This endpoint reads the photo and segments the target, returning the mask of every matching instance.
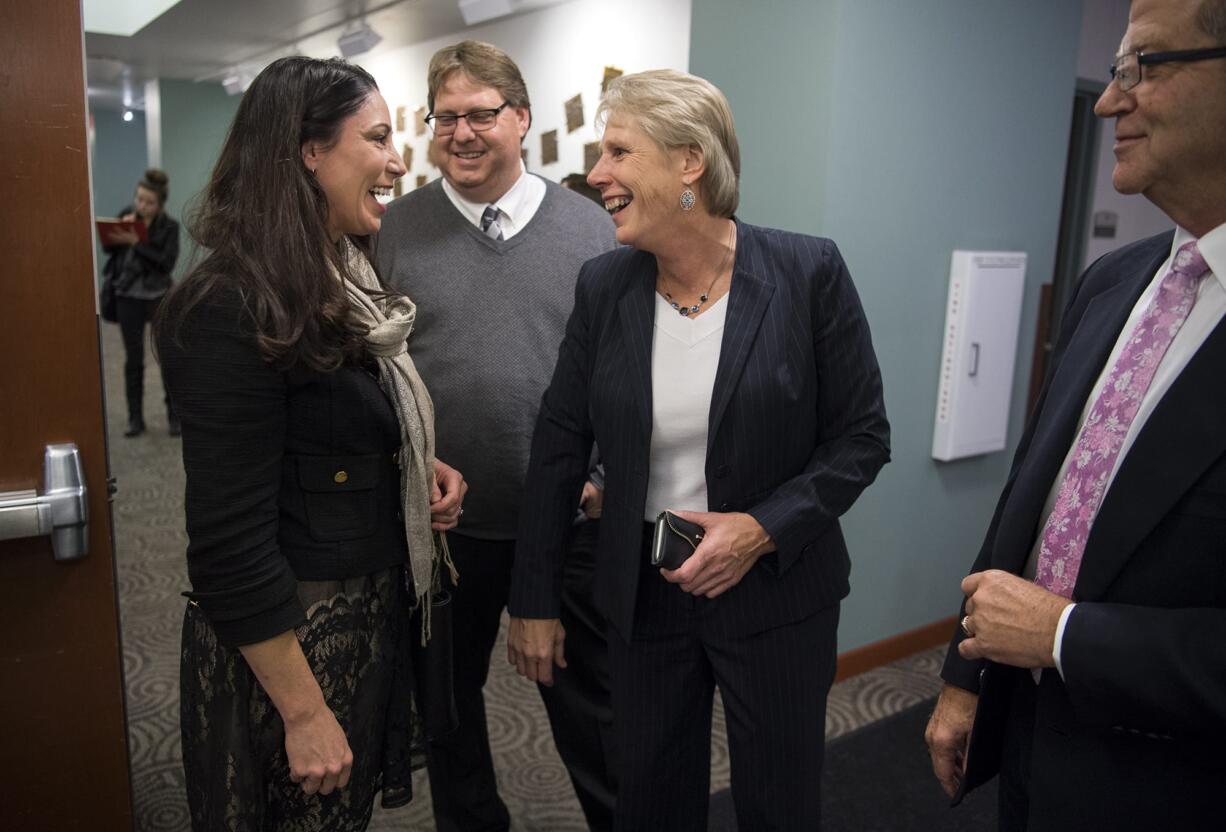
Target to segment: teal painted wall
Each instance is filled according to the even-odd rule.
[[[175,272],[179,279],[191,265],[194,255],[187,229],[195,199],[207,184],[213,167],[242,96],[229,96],[219,84],[162,79],[160,83],[162,166],[168,173],[170,194],[167,205],[170,215],[181,221],[181,254]]]
[[[101,109],[92,112],[94,131],[91,164],[91,182],[93,190],[94,209],[97,216],[115,216],[124,207],[130,205],[138,182],[147,167],[147,147],[144,112],[135,111],[132,122],[123,122],[121,111]],[[99,273],[105,264],[106,256],[98,246],[95,260]]]
[[[133,121],[124,122],[120,111],[99,109],[93,112],[94,128],[94,142],[91,174],[95,209],[102,216],[113,216],[123,207],[131,204],[136,185],[147,167],[147,148],[145,119],[142,111],[133,111]]]
[[[747,221],[831,237],[839,244],[862,296],[881,364],[893,437],[893,460],[844,520],[853,562],[852,593],[843,608],[839,649],[848,650],[953,615],[960,598],[958,585],[979,548],[1022,428],[1040,284],[1049,280],[1055,255],[1081,16],[1080,1],[932,0],[922,4],[877,0],[706,0],[693,6],[690,70],[711,80],[729,94],[744,157],[740,216]],[[1007,451],[945,464],[930,455],[950,256],[957,249],[1023,250],[1029,257]]]

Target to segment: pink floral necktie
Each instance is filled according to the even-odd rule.
[[[1209,269],[1194,240],[1180,247],[1156,294],[1130,336],[1101,389],[1082,428],[1054,506],[1043,529],[1035,583],[1066,598],[1072,598],[1086,542],[1120,449],[1158,366],[1195,302],[1200,279]]]

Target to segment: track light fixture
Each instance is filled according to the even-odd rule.
[[[337,44],[342,56],[346,59],[368,52],[382,41],[382,37],[372,29],[364,19],[354,26],[344,31],[338,39]]]

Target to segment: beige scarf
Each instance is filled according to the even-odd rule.
[[[407,350],[407,342],[415,321],[415,304],[405,296],[393,295],[376,299],[367,292],[384,292],[367,257],[346,237],[341,237],[340,254],[347,264],[348,280],[343,280],[355,319],[367,326],[366,347],[376,357],[380,370],[380,383],[397,412],[402,441],[399,456],[404,523],[409,552],[409,563],[417,604],[423,601],[423,645],[430,635],[430,606],[428,595],[438,582],[440,563],[451,569],[453,580],[458,578],[451,560],[444,535],[431,530],[430,499],[434,478],[435,444],[433,403]]]

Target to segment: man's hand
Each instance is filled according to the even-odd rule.
[[[507,641],[509,663],[515,666],[519,674],[546,686],[553,686],[553,664],[563,669],[567,666],[564,656],[565,631],[559,619],[525,619],[512,616],[509,625]]]
[[[934,772],[943,789],[952,798],[955,794],[965,774],[966,758],[970,735],[977,707],[978,695],[949,684],[945,683],[925,731],[925,740],[928,745]]]
[[[584,484],[580,501],[580,506],[587,518],[594,521],[602,516],[603,490],[590,481]]]
[[[681,589],[694,595],[714,598],[736,585],[761,556],[774,550],[774,545],[769,536],[756,519],[746,513],[721,513],[674,511],[677,516],[704,527],[704,537],[694,552],[678,570],[660,569],[661,573],[666,580],[680,585]]]
[[[432,530],[445,531],[455,527],[462,512],[462,501],[468,489],[467,483],[459,471],[436,459],[434,465],[434,479],[431,490],[430,506]]]
[[[1051,667],[1055,665],[1053,651],[1056,630],[1063,610],[1072,602],[1018,576],[999,570],[989,570],[969,575],[962,581],[961,588],[967,599],[965,606],[969,630],[972,635],[959,643],[958,650],[963,658],[971,660],[986,658],[1002,664],[1023,668]]]

